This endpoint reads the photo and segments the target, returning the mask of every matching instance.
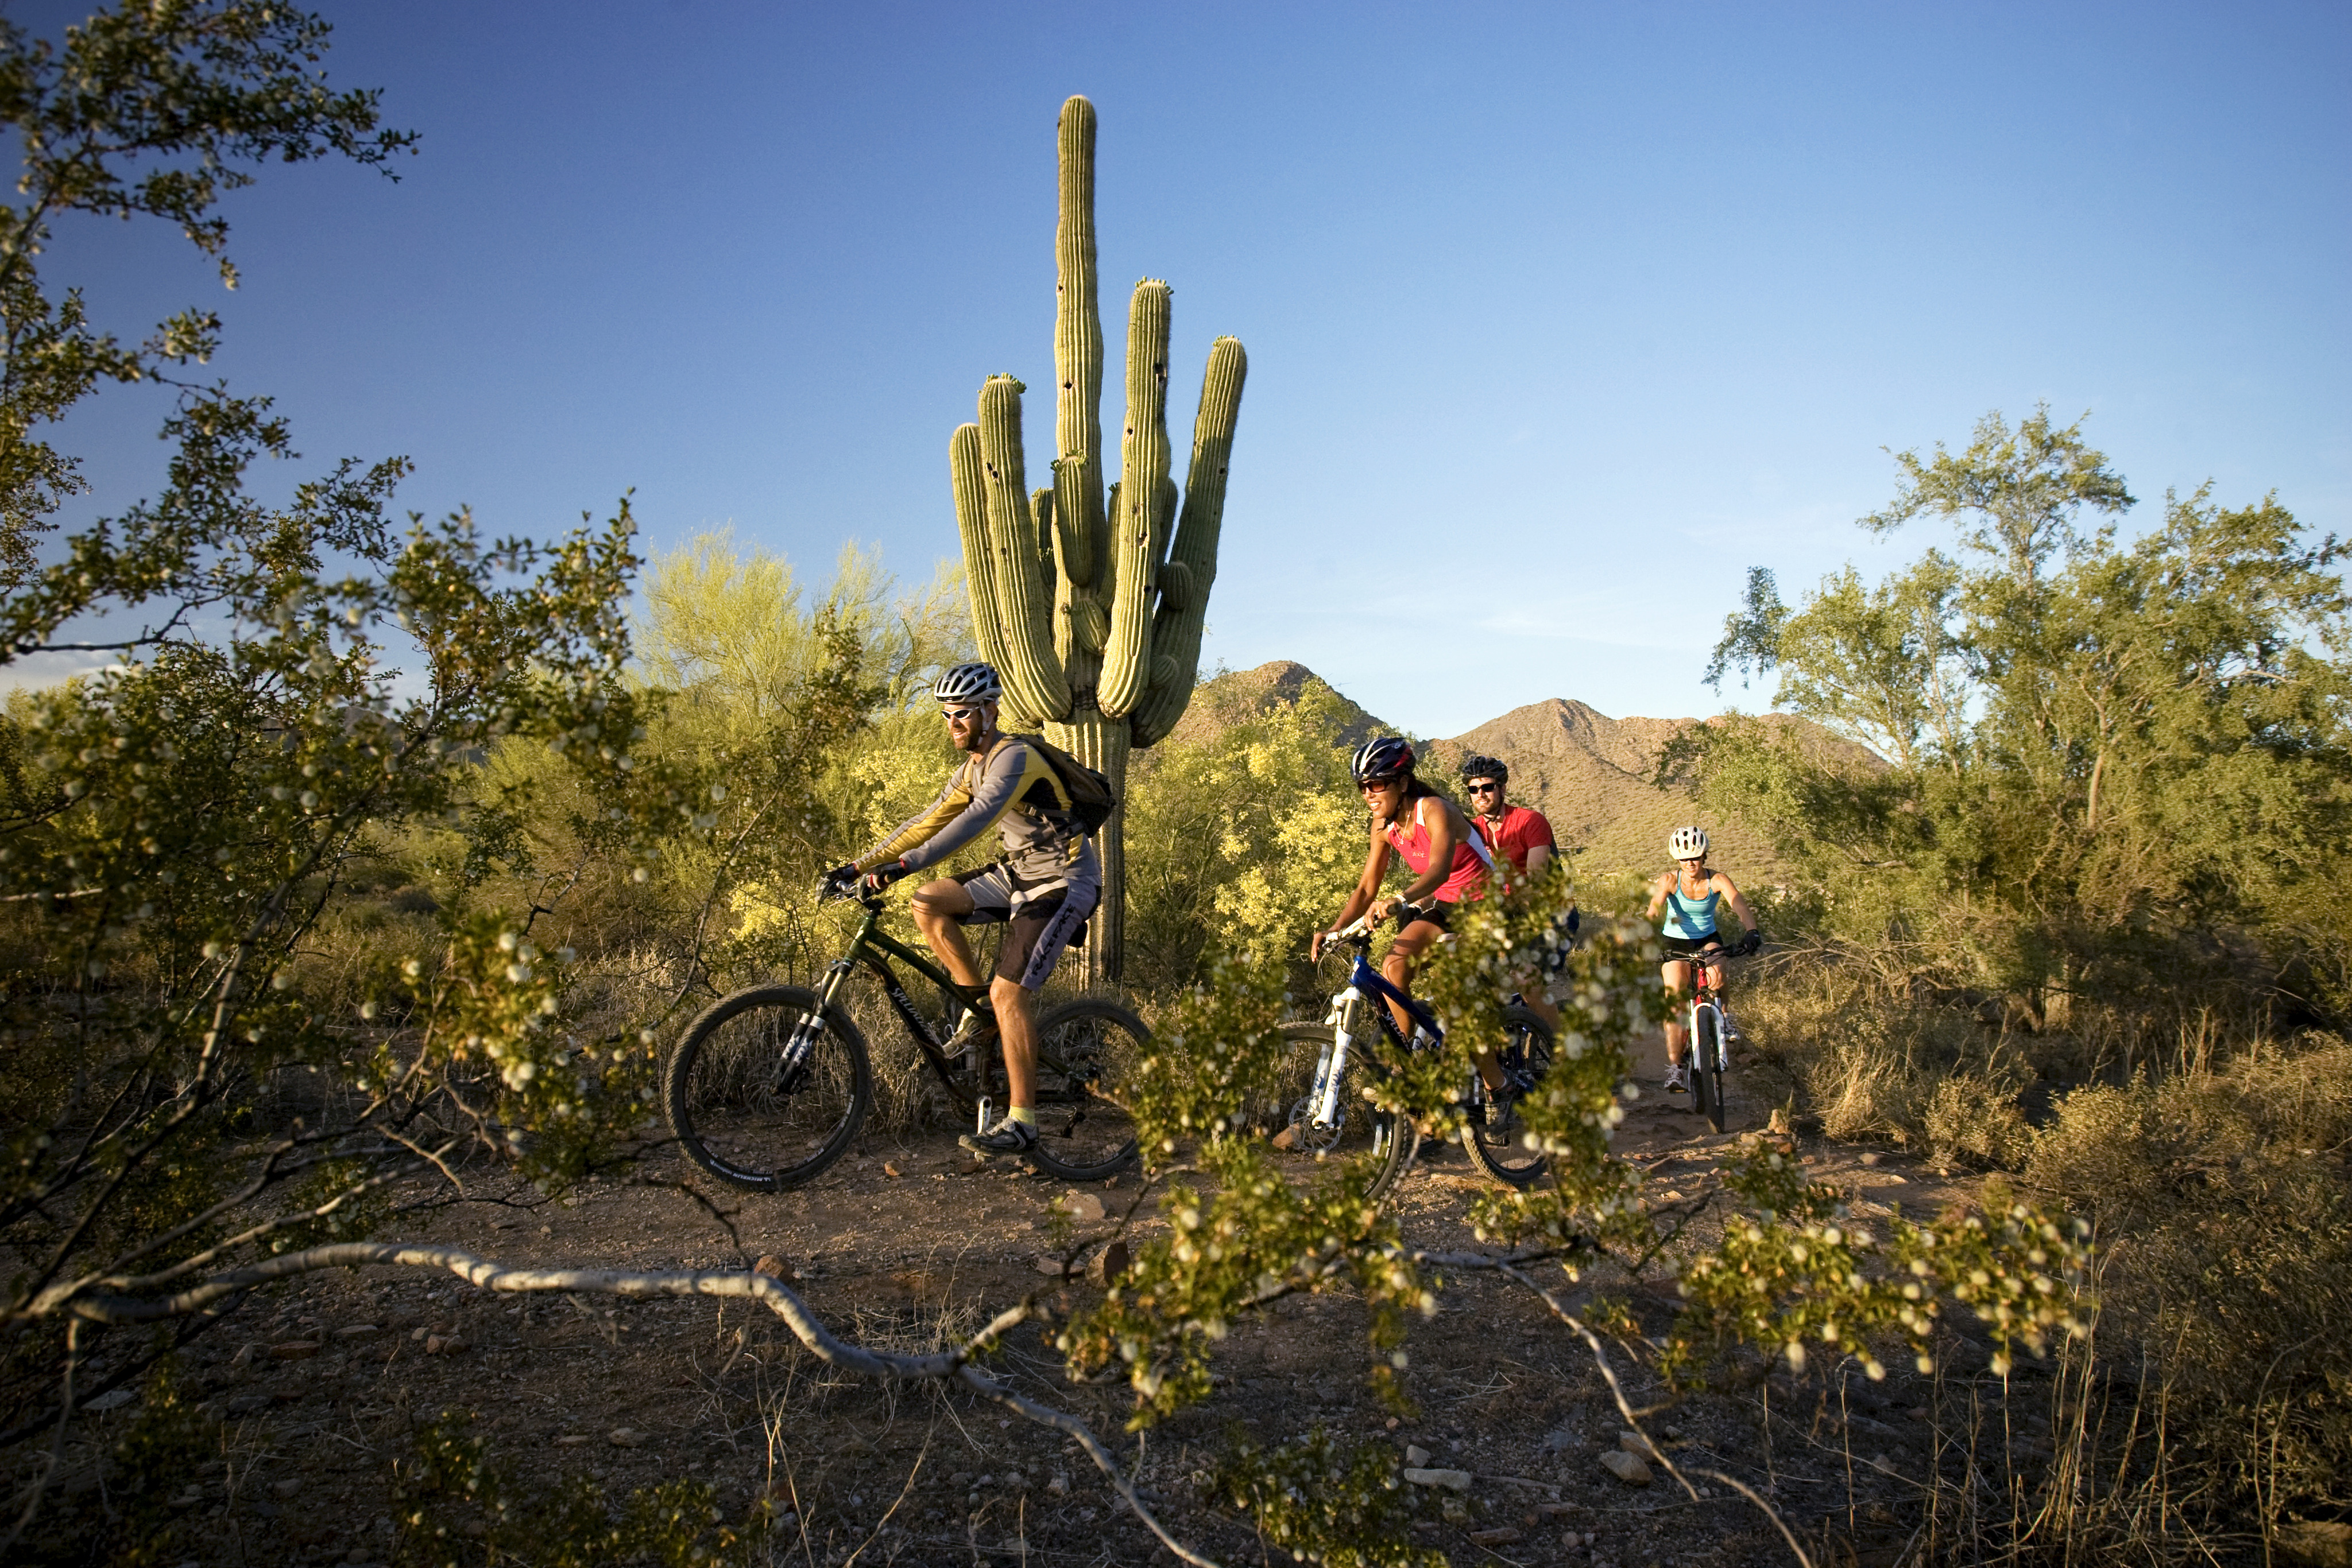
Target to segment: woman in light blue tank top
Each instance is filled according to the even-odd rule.
[[[1687,825],[1671,833],[1668,847],[1678,862],[1677,869],[1660,874],[1652,884],[1647,917],[1662,920],[1660,930],[1665,953],[1661,973],[1670,995],[1686,998],[1694,988],[1694,960],[1705,951],[1724,949],[1718,921],[1719,905],[1727,900],[1748,935],[1742,939],[1743,950],[1751,950],[1758,938],[1757,920],[1731,879],[1706,865],[1707,837],[1702,829]],[[1670,1093],[1688,1092],[1683,1065],[1685,1032],[1679,1011],[1670,1012],[1664,1030],[1668,1063],[1664,1088]],[[1724,980],[1720,962],[1708,962],[1710,983],[1719,989]]]
[[[1660,931],[1663,936],[1701,941],[1717,935],[1716,909],[1724,894],[1712,886],[1717,878],[1702,867],[1696,883],[1710,888],[1704,898],[1695,900],[1684,896],[1681,884],[1687,879],[1677,873],[1666,894],[1666,914]]]

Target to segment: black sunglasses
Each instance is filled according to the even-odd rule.
[[[1496,794],[1500,792],[1503,787],[1500,783],[1490,782],[1485,783],[1472,782],[1465,786],[1470,794]]]

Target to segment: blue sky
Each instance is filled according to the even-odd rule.
[[[910,580],[955,549],[945,445],[992,371],[1029,381],[1032,471],[1049,459],[1055,116],[1071,91],[1098,105],[1102,282],[1115,357],[1129,285],[1146,274],[1173,282],[1180,455],[1210,339],[1239,335],[1251,359],[1206,656],[1237,667],[1295,657],[1384,717],[1436,735],[1558,695],[1619,715],[1713,712],[1699,671],[1750,564],[1772,565],[1790,590],[1850,559],[1883,568],[1929,540],[1871,541],[1850,525],[1892,493],[1887,447],[1961,442],[1987,409],[2081,414],[2152,515],[2168,486],[2280,500],[2315,528],[2352,531],[2352,10],[2339,6],[811,5],[315,0],[337,24],[333,79],[383,88],[387,119],[424,133],[397,185],[345,166],[273,168],[228,206],[244,287],[224,297],[201,259],[161,226],[62,231],[49,273],[82,282],[98,319],[129,334],[183,304],[218,304],[229,330],[215,371],[292,416],[306,473],[341,455],[413,456],[404,504],[432,514],[469,504],[491,529],[551,534],[629,490],[654,548],[723,525],[821,576],[845,538],[872,541]],[[162,467],[152,393],[109,391],[68,428],[109,510],[154,488]],[[18,19],[46,28],[68,7],[16,5]]]

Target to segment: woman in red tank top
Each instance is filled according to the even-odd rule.
[[[1414,775],[1415,756],[1409,743],[1398,737],[1381,737],[1366,743],[1355,756],[1353,771],[1372,819],[1365,870],[1329,931],[1315,934],[1309,956],[1318,958],[1324,940],[1375,906],[1393,852],[1418,875],[1403,893],[1387,900],[1402,928],[1381,960],[1381,974],[1401,990],[1408,990],[1413,961],[1444,934],[1455,904],[1466,896],[1480,896],[1491,862],[1460,810]],[[1391,1004],[1400,1029],[1409,1034],[1413,1027],[1410,1016]]]

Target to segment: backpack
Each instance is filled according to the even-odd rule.
[[[1118,802],[1107,776],[1079,761],[1069,753],[1034,735],[1012,736],[1038,752],[1051,767],[1068,803],[1068,812],[1084,833],[1092,834],[1109,818]]]

